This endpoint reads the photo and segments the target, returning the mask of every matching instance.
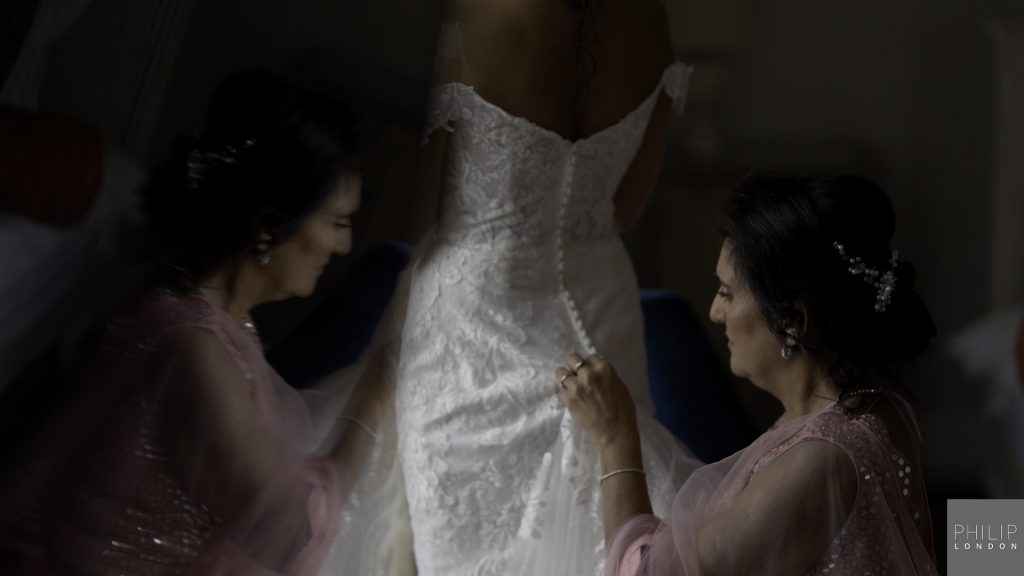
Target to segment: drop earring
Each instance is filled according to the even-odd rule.
[[[258,265],[263,266],[267,266],[271,260],[271,256],[270,243],[272,239],[271,235],[265,232],[260,233],[259,241],[255,248],[256,254],[255,258]]]

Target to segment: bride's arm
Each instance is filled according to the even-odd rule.
[[[656,187],[664,157],[668,134],[668,130],[672,107],[672,99],[663,92],[659,96],[651,115],[641,144],[625,175],[619,185],[614,198],[616,227],[620,233],[624,233],[635,225],[641,217]],[[662,55],[662,67],[672,61],[672,49],[667,20],[663,13],[657,35],[658,50]]]
[[[640,220],[656,187],[664,157],[668,133],[668,127],[671,111],[671,100],[664,93],[659,96],[653,111],[640,147],[618,188],[614,198],[616,228],[620,234],[628,231]]]
[[[436,98],[432,92],[429,99],[425,129],[425,143],[422,147],[416,165],[414,196],[416,207],[424,220],[417,229],[428,231],[440,213],[440,198],[443,185],[450,131],[454,129],[453,124],[455,120],[451,102],[444,98]],[[471,83],[463,50],[461,29],[456,19],[458,7],[454,3],[448,7],[450,20],[442,21],[438,36],[432,85],[436,89],[455,82]]]

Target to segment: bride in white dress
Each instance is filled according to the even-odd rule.
[[[637,400],[648,483],[655,514],[667,514],[675,492],[697,463],[669,432],[654,421],[647,385],[642,318],[635,272],[618,235],[639,218],[660,171],[669,113],[682,108],[691,69],[673,61],[663,5],[658,0],[453,0],[438,48],[438,81],[430,106],[427,153],[437,159],[438,219],[411,266],[395,392],[398,476],[403,478],[416,565],[419,576],[452,576],[502,574],[601,575],[604,561],[598,457],[568,416],[553,374],[568,352],[598,353],[616,366]],[[392,546],[368,527],[380,513],[382,477],[372,475],[356,496],[339,537],[346,554],[373,555],[367,548]],[[357,566],[338,552],[334,566]],[[364,494],[377,489],[376,501]]]

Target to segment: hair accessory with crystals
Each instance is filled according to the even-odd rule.
[[[884,313],[891,300],[892,292],[894,291],[896,282],[895,269],[897,265],[898,250],[893,250],[889,261],[890,269],[884,273],[877,269],[866,266],[860,257],[851,257],[847,256],[844,245],[837,241],[833,243],[843,261],[849,264],[849,272],[856,276],[861,276],[865,282],[876,288],[877,292],[874,308],[877,313]]]
[[[257,141],[253,138],[247,138],[239,146],[228,145],[217,151],[205,151],[194,144],[188,154],[187,164],[189,188],[197,189],[205,176],[204,173],[212,166],[223,164],[235,164],[243,153],[254,146]]]

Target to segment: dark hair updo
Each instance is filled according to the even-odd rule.
[[[787,326],[797,326],[797,344],[810,361],[844,391],[882,384],[899,362],[925,351],[936,329],[928,310],[914,288],[915,268],[901,259],[893,268],[891,241],[895,226],[895,215],[888,197],[879,186],[861,177],[849,175],[811,181],[786,172],[760,172],[747,176],[726,201],[722,235],[730,241],[732,267],[754,294],[770,330],[784,342]],[[835,244],[841,244],[848,258],[861,258],[861,263],[883,275],[892,269],[896,281],[882,311],[879,287],[864,281],[864,275],[850,272],[855,265],[841,255]],[[802,304],[807,316],[806,320],[797,304]]]
[[[198,137],[180,138],[170,158],[154,171],[142,192],[143,207],[153,228],[159,252],[179,287],[192,289],[198,281],[231,259],[252,253],[260,233],[268,233],[274,246],[296,232],[306,217],[319,207],[343,173],[359,171],[364,155],[363,121],[352,106],[334,98],[290,85],[276,75],[262,71],[246,71],[227,78],[210,100],[206,125]]]

